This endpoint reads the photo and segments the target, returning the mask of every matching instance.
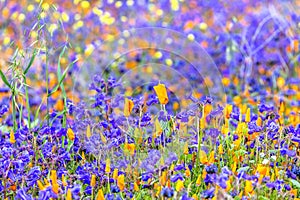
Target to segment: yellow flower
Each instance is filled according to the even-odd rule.
[[[251,193],[252,193],[253,189],[253,186],[251,181],[247,180],[246,179],[245,188],[245,194],[247,195]]]
[[[65,186],[66,188],[67,184],[66,179],[64,174],[62,174],[62,182],[63,186]]]
[[[99,189],[97,196],[97,200],[105,200],[104,194],[102,189]]]
[[[100,136],[101,140],[105,145],[107,141],[105,136],[100,132]]]
[[[258,117],[256,121],[256,125],[258,126],[262,126],[262,118],[260,117]]]
[[[201,150],[200,153],[200,158],[199,158],[201,163],[204,164],[206,164],[208,161],[207,155],[206,155],[205,151]]]
[[[189,143],[185,142],[183,150],[185,152],[182,152],[186,155],[190,154],[189,153],[188,144]]]
[[[193,194],[192,197],[194,200],[198,200],[198,198],[196,194]]]
[[[277,84],[278,88],[282,88],[285,84],[285,81],[283,77],[279,77],[277,80]]]
[[[54,183],[53,185],[52,183],[52,191],[56,194],[60,193],[59,192],[59,187],[58,183]]]
[[[96,175],[93,174],[91,177],[91,180],[90,185],[93,187],[95,187],[96,183]]]
[[[186,177],[190,177],[191,176],[191,172],[189,168],[187,166],[185,172]]]
[[[260,174],[264,176],[267,174],[268,168],[268,167],[261,165],[263,164],[258,164],[257,168],[257,172]]]
[[[126,98],[125,97],[124,111],[124,115],[125,117],[129,117],[131,113],[134,106],[134,105],[133,101]]]
[[[75,135],[72,129],[70,128],[68,128],[67,133],[67,135],[70,140],[74,141],[75,137]]]
[[[201,183],[201,175],[199,173],[197,180],[196,179],[196,184],[198,187]]]
[[[86,136],[89,138],[92,136],[91,131],[90,125],[88,125],[86,131]]]
[[[72,193],[70,187],[67,191],[67,193],[66,200],[72,200]]]
[[[119,169],[115,168],[113,174],[113,179],[117,180],[118,176],[118,170]]]
[[[165,185],[167,181],[167,171],[163,171],[161,176],[160,181],[162,186],[166,186]]]
[[[229,180],[226,181],[226,187],[227,185],[226,190],[227,192],[230,191],[231,187],[231,181]]]
[[[247,108],[245,120],[245,122],[250,122],[251,118],[251,112],[250,108]]]
[[[118,176],[117,183],[117,185],[121,191],[123,191],[125,187],[125,179],[124,174],[120,174],[122,175]]]
[[[177,192],[181,191],[184,187],[183,181],[179,179],[176,184],[175,188]]]
[[[214,163],[215,159],[214,155],[215,155],[214,151],[212,151],[209,156],[209,160],[208,163],[210,164]]]
[[[280,103],[280,105],[279,109],[280,113],[284,113],[285,109],[285,105],[283,101]]]
[[[203,129],[205,128],[206,122],[205,116],[203,115],[200,120],[200,128]]]
[[[134,191],[139,191],[139,187],[137,183],[138,182],[134,182]]]
[[[51,170],[51,174],[50,178],[52,182],[52,184],[58,183],[57,182],[57,177],[56,170]]]
[[[12,130],[10,133],[10,140],[9,140],[11,144],[14,144],[16,142],[14,133]]]
[[[133,143],[127,144],[129,143],[125,143],[124,146],[125,151],[130,153],[131,156],[134,155],[135,151],[135,144]]]
[[[161,104],[163,104],[164,105],[168,103],[168,97],[166,88],[164,84],[157,84],[159,85],[155,86],[154,87],[155,92],[159,99],[160,103]]]
[[[39,188],[39,190],[44,190],[46,188],[44,186],[40,180],[39,181],[38,179],[37,184]]]
[[[111,171],[110,164],[110,160],[108,157],[106,160],[105,172],[108,173],[112,172]]]
[[[218,153],[220,154],[224,154],[224,152],[222,144],[220,144],[218,148]]]
[[[232,166],[232,172],[235,173],[237,168],[237,162],[235,161]]]
[[[231,111],[232,113],[233,106],[229,104],[225,106],[224,113],[224,118],[225,118],[229,119],[230,117]]]
[[[204,169],[202,172],[202,177],[201,175],[202,179],[205,179],[207,174],[206,170]]]

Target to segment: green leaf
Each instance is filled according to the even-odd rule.
[[[58,62],[57,65],[58,66],[57,69],[57,76],[59,80],[61,77],[61,69],[60,62],[63,55],[64,54],[67,47],[65,46],[64,46],[59,56]]]
[[[0,68],[0,74],[1,78],[6,85],[11,89],[12,89],[12,87],[8,81],[6,77]]]
[[[24,74],[25,76],[32,65],[37,54],[37,50],[35,48],[34,51],[29,63],[28,64],[25,70],[24,69]]]
[[[293,179],[290,179],[290,182],[295,186],[300,189],[300,184],[297,180]]]

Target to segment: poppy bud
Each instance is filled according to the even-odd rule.
[[[133,101],[126,98],[125,97],[124,111],[124,115],[125,117],[129,117],[131,113],[134,106],[134,105]]]
[[[167,104],[169,100],[168,97],[166,88],[164,84],[159,84],[156,86],[154,86],[154,89],[157,96],[161,105],[162,103],[163,105]]]

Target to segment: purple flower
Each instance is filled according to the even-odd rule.
[[[0,106],[0,117],[2,117],[7,111],[8,113],[9,107],[7,105],[4,104]]]
[[[26,192],[24,188],[20,188],[20,189],[16,191],[16,194],[15,199],[18,200],[34,200],[34,198],[30,195],[26,194]]]
[[[170,182],[177,182],[179,179],[183,181],[184,179],[182,175],[183,174],[177,173],[179,174],[176,174],[172,176],[171,176],[170,180],[172,181]]]
[[[165,197],[170,198],[174,195],[174,190],[172,188],[164,187],[161,192],[161,195]]]
[[[165,164],[169,166],[174,162],[178,160],[178,158],[176,154],[177,153],[171,152],[169,152],[168,156],[165,161]]]
[[[39,167],[37,166],[36,166],[32,168],[29,172],[26,178],[27,184],[29,186],[33,186],[36,182],[36,181],[40,179],[41,172]]]
[[[205,199],[213,198],[214,197],[215,189],[214,187],[211,188],[202,192],[201,196]]]

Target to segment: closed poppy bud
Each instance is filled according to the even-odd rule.
[[[66,200],[72,200],[72,193],[70,187],[67,191],[67,193]]]
[[[14,133],[12,130],[10,133],[10,139],[9,140],[11,144],[14,144],[16,142]]]
[[[126,98],[125,97],[124,111],[124,115],[125,117],[129,117],[131,113],[134,106],[134,105],[133,101]]]
[[[187,167],[186,168],[185,173],[186,177],[190,177],[191,173],[190,169]]]
[[[226,190],[227,192],[230,191],[231,187],[231,182],[232,181],[228,180],[226,182]]]
[[[138,182],[134,182],[134,191],[139,191],[139,187],[137,183]]]
[[[124,174],[120,174],[122,175],[118,176],[117,183],[118,186],[121,191],[123,191],[125,187],[125,179]]]
[[[283,100],[280,104],[280,105],[279,109],[280,113],[284,113],[285,109],[285,106]]]
[[[97,200],[105,200],[104,194],[102,189],[99,189],[97,196]]]
[[[245,120],[245,122],[250,122],[251,118],[251,113],[250,108],[247,108]]]
[[[86,130],[86,134],[87,138],[90,138],[92,136],[91,131],[90,125],[88,125]]]
[[[91,177],[90,187],[91,185],[91,187],[95,187],[96,183],[96,175],[93,174]]]
[[[70,128],[68,128],[67,133],[67,135],[70,140],[74,141],[75,137],[75,135],[72,129]]]
[[[105,144],[107,143],[106,137],[101,133],[100,132],[100,137],[102,142]]]
[[[106,173],[110,173],[111,172],[110,163],[110,159],[108,159],[110,158],[106,159],[106,163],[105,170]]]
[[[160,104],[164,104],[163,105],[167,104],[169,99],[168,98],[167,92],[166,88],[164,84],[159,84],[156,86],[154,86],[154,89],[157,96],[160,102]]]
[[[65,186],[66,188],[67,184],[66,179],[64,174],[62,174],[62,182],[63,186]]]
[[[163,171],[160,179],[162,187],[163,185],[164,187],[167,181],[167,171]]]
[[[156,119],[155,122],[155,127],[156,133],[155,131],[156,134],[154,135],[159,136],[162,132],[163,131],[160,124],[160,123],[158,119]]]
[[[198,187],[201,183],[201,175],[199,174],[196,181],[196,184]]]
[[[201,175],[202,179],[205,179],[207,174],[206,170],[204,169],[202,172],[202,177]]]
[[[39,188],[39,190],[44,190],[46,188],[44,186],[40,180],[39,181],[38,179],[37,184]]]
[[[52,186],[52,191],[56,194],[60,193],[59,192],[59,187],[58,183],[53,183]]]
[[[256,125],[258,126],[262,126],[262,121],[261,117],[258,117],[256,121]]]
[[[57,182],[57,177],[56,170],[51,170],[51,174],[50,178],[52,182],[52,184],[58,183]]]
[[[183,181],[179,179],[176,184],[175,188],[177,192],[181,191],[184,187]]]
[[[118,176],[118,169],[116,167],[113,172],[113,179],[117,180]]]
[[[204,116],[202,116],[200,120],[200,128],[203,129],[205,128],[206,120]]]
[[[186,155],[188,155],[189,154],[188,143],[186,142],[183,149],[184,152],[182,152]]]
[[[235,161],[232,166],[232,172],[235,173],[237,168],[237,162]]]
[[[222,144],[220,144],[218,148],[218,153],[220,154],[224,154],[224,152]]]

